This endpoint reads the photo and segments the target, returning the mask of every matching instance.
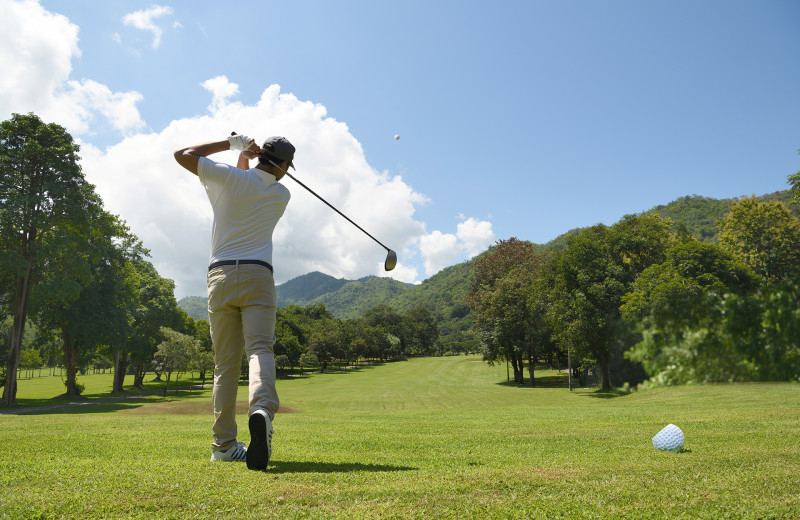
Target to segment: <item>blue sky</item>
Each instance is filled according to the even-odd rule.
[[[300,177],[400,255],[400,266],[389,275],[407,282],[421,281],[447,265],[466,260],[498,239],[514,236],[542,244],[573,228],[616,221],[621,217],[692,194],[721,198],[786,190],[786,176],[800,169],[800,1],[668,1],[384,2],[350,1],[239,2],[33,1],[0,0],[4,12],[17,13],[0,23],[3,63],[19,63],[18,80],[0,81],[0,116],[32,110],[67,127],[84,145],[84,169],[111,211],[120,215],[152,251],[156,268],[179,285],[175,295],[202,294],[210,225],[207,199],[174,165],[169,151],[197,140],[219,139],[233,129],[261,140],[272,134],[285,135],[298,144],[296,163]],[[347,279],[381,273],[382,250],[287,181],[294,198],[275,238],[278,283],[314,269]]]

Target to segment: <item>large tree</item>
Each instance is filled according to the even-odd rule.
[[[152,264],[145,260],[134,261],[136,275],[135,286],[138,297],[132,316],[132,330],[123,352],[124,361],[114,371],[124,374],[128,363],[132,363],[134,368],[134,388],[142,389],[144,378],[157,347],[161,326],[176,329],[182,329],[184,325],[183,315],[178,307],[174,294],[174,281],[160,276]]]
[[[408,311],[403,317],[406,350],[405,354],[414,355],[431,355],[434,351],[434,345],[439,335],[439,330],[435,320],[431,312],[426,307],[418,306]]]
[[[0,234],[2,279],[11,280],[11,287],[3,287],[2,291],[14,295],[9,298],[14,322],[8,357],[2,405],[16,405],[16,377],[21,343],[26,323],[31,292],[37,281],[42,264],[47,258],[47,248],[41,246],[50,238],[57,237],[67,227],[84,226],[88,224],[85,214],[87,194],[91,193],[78,162],[79,147],[64,128],[55,124],[46,124],[34,114],[13,114],[12,118],[0,124]]]
[[[559,253],[555,261],[556,274],[548,311],[548,319],[557,342],[570,348],[580,356],[594,360],[600,368],[603,391],[612,389],[609,368],[611,348],[623,325],[620,310],[622,298],[638,275],[649,265],[663,261],[672,238],[669,221],[655,215],[627,215],[611,227],[600,224],[582,230],[567,238],[567,248]]]
[[[641,340],[626,354],[632,359],[642,362],[649,376],[662,383],[684,383],[690,381],[712,381],[727,380],[741,371],[742,356],[737,354],[736,344],[722,338],[720,324],[726,313],[734,312],[738,326],[751,321],[755,313],[749,312],[738,302],[758,287],[757,279],[752,270],[719,245],[700,242],[690,238],[671,247],[664,262],[650,266],[637,279],[623,299],[622,315],[641,330]],[[735,342],[748,341],[742,334],[728,335]]]
[[[747,264],[769,284],[800,279],[800,221],[795,217],[784,203],[778,201],[766,202],[750,196],[736,202],[731,207],[730,212],[720,223],[719,243],[731,251],[740,259]]]
[[[529,364],[535,362],[533,337],[537,332],[535,321],[530,318],[527,287],[538,272],[543,257],[537,254],[533,244],[513,238],[506,240],[500,240],[486,252],[474,261],[472,283],[466,297],[466,302],[474,311],[476,327],[479,332],[484,359],[491,363],[501,360],[509,361],[513,368],[516,382],[522,384],[524,377],[524,358],[528,358]]]
[[[58,245],[42,267],[42,278],[32,295],[31,309],[37,323],[46,329],[60,331],[66,374],[66,395],[73,397],[80,393],[76,381],[77,371],[107,347],[124,344],[129,331],[129,313],[131,290],[125,283],[127,270],[126,265],[131,255],[138,256],[140,252],[136,240],[119,220],[102,209],[98,197],[85,210],[92,223],[89,229],[68,227],[59,236]]]

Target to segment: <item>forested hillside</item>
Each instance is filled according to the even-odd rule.
[[[731,206],[737,199],[717,199],[695,195],[680,198],[666,205],[659,205],[647,212],[671,219],[675,224],[675,229],[682,224],[690,235],[703,242],[716,242],[719,232],[717,225],[729,211]],[[791,200],[791,195],[788,189],[759,197],[766,201],[779,201],[787,203]],[[800,217],[800,205],[789,205],[789,207],[796,216]]]
[[[195,296],[187,296],[177,302],[178,307],[182,309],[187,314],[196,320],[208,320],[207,297]]]
[[[370,308],[380,304],[387,304],[395,297],[411,289],[414,284],[407,284],[388,278],[370,276],[359,280],[346,282],[343,286],[336,291],[316,297],[310,303],[324,305],[335,317],[343,319],[353,319],[359,317]]]
[[[294,303],[300,305],[304,305],[310,302],[316,298],[336,291],[349,282],[345,279],[338,279],[326,274],[319,272],[314,272],[302,275],[279,285],[276,289],[276,296],[278,308]]]
[[[477,343],[470,331],[473,323],[469,307],[463,301],[472,280],[472,262],[464,262],[444,269],[424,282],[401,294],[392,299],[388,304],[401,312],[406,312],[416,307],[425,307],[433,314],[439,327],[439,341],[445,350],[468,351],[473,350]]]

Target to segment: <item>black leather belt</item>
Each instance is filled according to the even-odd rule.
[[[273,267],[268,263],[264,261],[258,260],[224,260],[215,262],[208,266],[210,270],[216,267],[230,265],[260,265],[267,268],[274,273]]]

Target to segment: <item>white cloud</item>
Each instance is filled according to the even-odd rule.
[[[429,276],[458,261],[472,258],[486,249],[496,240],[492,229],[491,222],[478,220],[460,215],[458,216],[464,221],[458,224],[456,234],[446,234],[437,230],[420,238],[420,251],[423,257],[426,274]]]
[[[212,101],[209,110],[214,110],[225,104],[226,101],[233,96],[239,93],[239,88],[238,84],[230,82],[226,76],[217,76],[201,83],[201,86],[212,94]]]
[[[172,14],[172,9],[168,6],[153,6],[147,9],[135,11],[131,13],[126,14],[122,19],[124,25],[152,33],[153,37],[152,46],[153,49],[158,49],[160,45],[163,34],[163,28],[156,24],[155,20],[164,16]],[[173,27],[177,26],[173,23]],[[176,24],[180,25],[178,21]]]
[[[468,258],[472,258],[484,251],[495,242],[495,237],[490,221],[479,221],[471,217],[457,225],[457,236],[467,254]]]
[[[458,243],[458,239],[456,235],[450,234],[444,234],[439,231],[433,231],[431,234],[420,237],[420,250],[425,260],[424,261],[425,270],[427,275],[433,275],[444,267],[453,263],[461,256],[462,250]]]
[[[69,79],[72,69],[72,59],[82,55],[78,46],[78,28],[64,16],[47,12],[35,1],[22,1],[0,0],[0,33],[4,34],[0,41],[0,59],[4,70],[0,78],[0,114],[4,119],[14,112],[18,113],[35,112],[47,122],[55,121],[76,135],[89,132],[91,125],[98,125],[98,115],[123,134],[142,129],[144,124],[135,105],[142,98],[138,92],[113,92],[107,87],[92,80],[73,81]]]

